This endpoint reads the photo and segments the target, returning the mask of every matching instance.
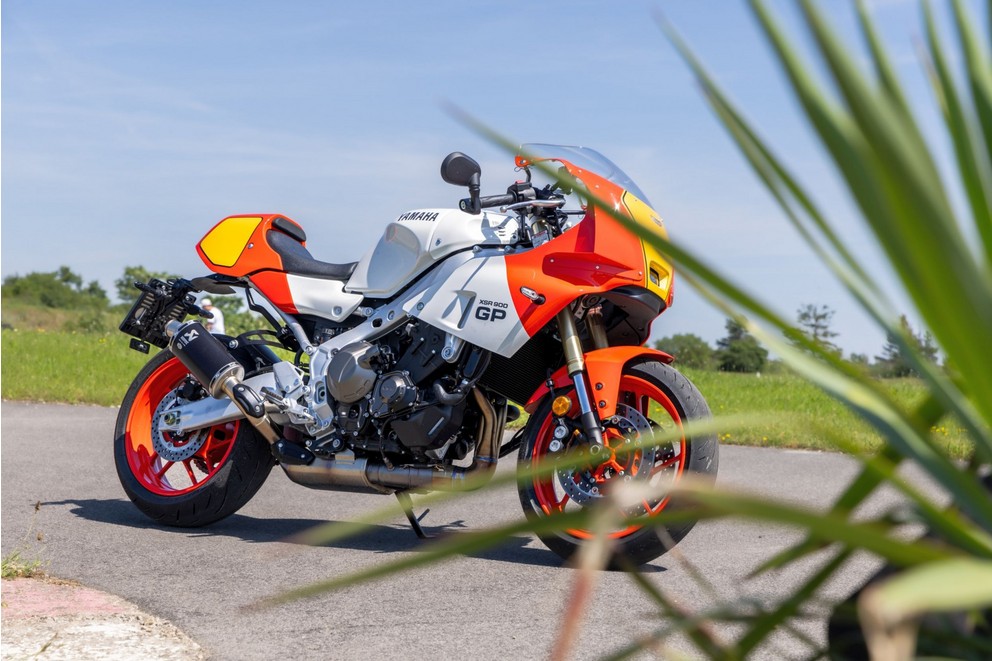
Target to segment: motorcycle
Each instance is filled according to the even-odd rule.
[[[395,494],[416,534],[423,536],[409,493],[480,486],[494,473],[498,461],[517,450],[519,499],[527,518],[541,520],[595,505],[622,481],[648,485],[650,495],[624,512],[638,518],[609,531],[615,556],[640,565],[659,556],[689,533],[693,520],[662,524],[649,519],[670,505],[664,489],[691,474],[714,480],[718,465],[717,436],[686,431],[683,423],[711,416],[696,386],[672,367],[673,357],[645,346],[653,321],[672,304],[674,271],[661,252],[614,216],[618,213],[653,232],[665,232],[663,223],[634,182],[607,158],[588,148],[533,144],[523,146],[514,163],[523,176],[502,194],[481,196],[481,166],[463,153],[448,154],[440,167],[443,181],[469,189],[457,208],[406,211],[389,224],[377,245],[356,263],[319,262],[308,250],[305,230],[280,214],[238,215],[219,221],[195,247],[210,275],[134,284],[142,293],[120,326],[136,351],[162,348],[137,375],[123,401],[115,428],[115,463],[124,490],[138,508],[161,525],[202,526],[231,515],[251,499],[276,464],[296,483],[316,489]],[[200,292],[223,296],[238,291],[271,327],[232,336],[211,334],[197,318],[211,317],[195,303]],[[548,548],[568,559],[593,532],[585,528],[538,533]],[[530,417],[508,440],[507,425],[521,415],[517,403]],[[541,463],[552,462],[551,470],[533,471]],[[563,460],[583,452],[581,462]]]

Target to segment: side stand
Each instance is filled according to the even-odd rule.
[[[420,525],[420,521],[431,511],[427,509],[418,517],[414,514],[412,500],[407,492],[395,492],[395,495],[401,506],[410,524],[418,538],[423,539],[429,539],[432,537],[426,533]]]

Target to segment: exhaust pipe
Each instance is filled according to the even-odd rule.
[[[442,469],[423,467],[388,467],[382,463],[356,457],[351,452],[339,453],[332,459],[317,459],[308,465],[281,465],[291,480],[307,487],[343,491],[373,491],[386,494],[414,489],[443,490],[458,490],[464,488],[467,477],[483,476],[482,484],[472,485],[477,488],[490,479],[494,473],[498,459],[501,433],[506,421],[506,408],[498,415],[491,402],[476,387],[473,392],[482,413],[474,459],[469,468],[446,467]]]
[[[168,347],[212,397],[219,399],[226,396],[237,406],[255,428],[270,444],[275,445],[283,440],[265,413],[264,401],[252,388],[243,383],[244,368],[231,354],[221,341],[212,335],[200,322],[194,320],[183,323],[173,320],[165,325],[166,334],[170,339]]]

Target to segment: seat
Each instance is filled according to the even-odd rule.
[[[275,229],[267,231],[267,240],[271,248],[281,257],[285,271],[293,274],[333,280],[348,281],[356,268],[357,262],[340,264],[324,262],[315,259],[301,242],[283,231]]]

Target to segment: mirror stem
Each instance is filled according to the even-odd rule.
[[[468,186],[470,198],[470,207],[468,210],[470,214],[477,215],[481,213],[481,206],[480,195],[481,187],[480,174],[473,174]]]

